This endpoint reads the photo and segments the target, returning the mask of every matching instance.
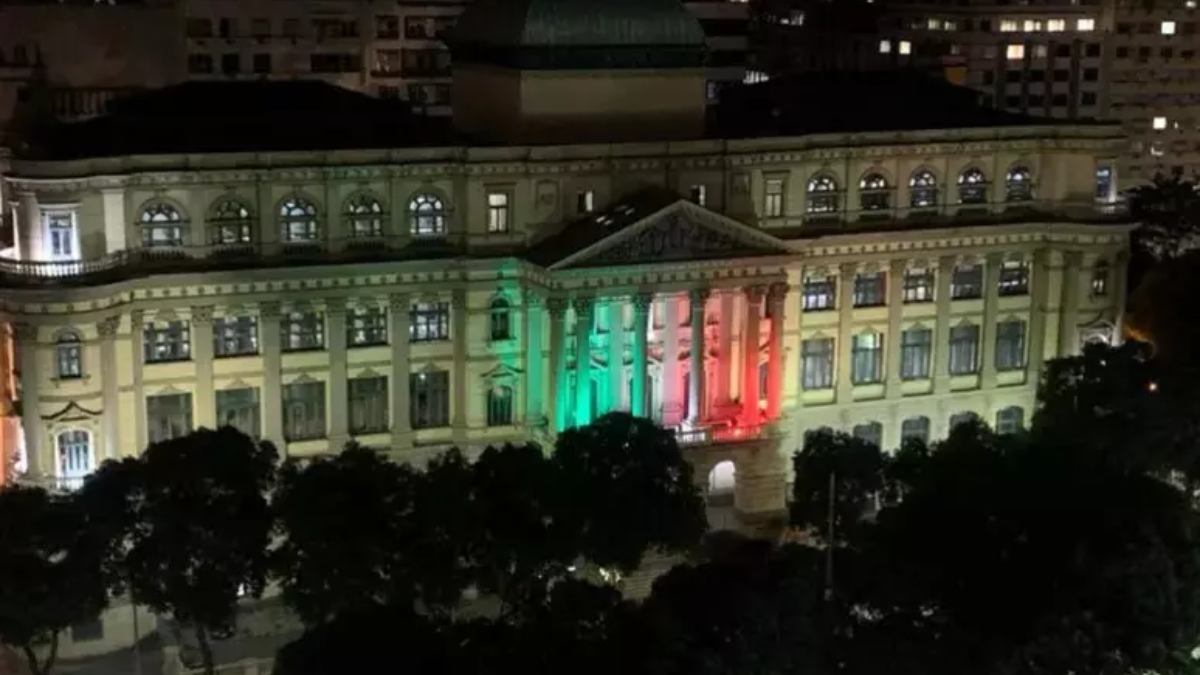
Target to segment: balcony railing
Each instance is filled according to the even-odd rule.
[[[696,445],[714,443],[722,443],[757,440],[761,440],[770,436],[772,427],[767,424],[752,426],[714,426],[695,429],[680,429],[675,432],[677,443],[682,446]]]

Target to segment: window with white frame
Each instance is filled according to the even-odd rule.
[[[347,316],[347,344],[351,347],[360,347],[386,345],[388,341],[388,319],[386,310],[382,307],[376,306],[358,306],[350,309]]]
[[[214,356],[219,357],[227,357],[251,355],[257,354],[259,350],[258,333],[258,317],[244,315],[219,317],[215,319],[213,324]]]
[[[487,393],[487,423],[488,427],[509,426],[514,423],[514,397],[513,388],[505,385],[497,385],[490,388]]]
[[[910,178],[910,207],[915,208],[927,208],[936,206],[938,197],[936,178],[932,172],[923,169],[914,172]]]
[[[349,384],[350,433],[357,435],[383,433],[389,429],[388,380],[386,376],[374,376],[349,379]]]
[[[149,248],[172,247],[180,247],[185,245],[185,222],[180,212],[175,207],[165,203],[157,202],[145,206],[140,213],[138,224],[141,231],[143,246]]]
[[[839,195],[837,182],[829,175],[818,175],[809,180],[807,187],[807,202],[806,211],[810,214],[827,214],[839,212]]]
[[[298,196],[287,199],[279,207],[279,222],[284,243],[308,243],[315,242],[320,238],[320,234],[317,220],[317,210],[314,204]]]
[[[449,426],[449,412],[450,400],[449,373],[441,370],[429,370],[423,372],[410,374],[410,416],[412,427],[416,429],[436,428]]]
[[[415,195],[410,201],[409,206],[410,234],[416,237],[438,237],[446,234],[445,209],[442,200],[431,194],[424,193]]]
[[[180,361],[190,359],[190,322],[178,320],[173,321],[145,323],[144,328],[143,338],[145,363],[153,363]]]
[[[510,199],[508,192],[496,191],[487,193],[488,214],[487,229],[488,233],[507,233],[510,229],[509,215]]]
[[[907,268],[904,273],[902,296],[903,302],[907,304],[931,302],[934,300],[935,286],[935,274],[932,269],[921,267],[923,268]]]
[[[883,334],[875,332],[860,333],[853,337],[852,349],[851,378],[854,385],[872,384],[881,382],[883,377]]]
[[[63,210],[44,207],[42,213],[45,242],[46,258],[51,261],[74,261],[80,258],[77,214],[74,210]]]
[[[212,235],[212,243],[219,245],[244,244],[251,243],[253,238],[252,217],[249,208],[239,200],[231,198],[226,198],[221,200],[212,208],[208,220]]]
[[[57,453],[57,475],[61,487],[69,489],[76,489],[82,485],[83,479],[95,469],[94,453],[91,442],[91,435],[88,431],[75,429],[60,432],[56,437]]]
[[[289,312],[283,319],[284,342],[283,351],[300,351],[324,349],[324,314],[314,311]]]
[[[803,282],[802,293],[802,310],[806,312],[831,310],[836,308],[836,277],[831,276],[820,276],[806,277]]]
[[[192,394],[184,392],[146,396],[146,403],[149,443],[155,443],[182,437],[193,431],[193,405]]]
[[[1025,261],[1017,260],[1004,261],[1000,270],[998,293],[1002,296],[1018,296],[1027,295],[1029,288],[1029,266]]]
[[[490,329],[489,334],[492,341],[508,340],[512,337],[511,326],[511,309],[508,301],[504,298],[494,298],[491,303],[489,317]]]
[[[384,233],[384,211],[379,200],[367,193],[358,193],[347,200],[345,207],[345,218],[348,225],[349,235],[353,238],[381,238]]]
[[[912,328],[901,332],[901,380],[918,380],[930,378],[933,335],[933,330],[925,328]]]
[[[884,272],[880,271],[858,273],[854,279],[853,302],[853,307],[872,307],[886,305],[886,278]]]
[[[770,218],[783,216],[784,212],[785,186],[785,179],[776,177],[778,178],[768,178],[765,182],[764,205],[764,217]]]
[[[949,347],[949,371],[951,375],[964,375],[973,374],[978,371],[979,355],[980,329],[978,325],[965,324],[951,327]]]
[[[218,426],[232,427],[253,438],[258,438],[261,434],[261,421],[259,389],[255,387],[240,388],[220,390],[216,392],[215,399]]]
[[[56,375],[58,379],[76,379],[83,377],[82,358],[82,345],[79,335],[73,331],[64,331],[58,337],[56,343]]]
[[[282,395],[284,426],[284,437],[286,441],[292,442],[325,438],[327,433],[325,382],[307,381],[284,385]]]
[[[410,340],[414,342],[441,341],[450,339],[450,304],[445,302],[419,302],[412,305],[410,312]]]
[[[955,300],[977,299],[982,297],[983,291],[983,269],[981,265],[967,263],[963,263],[955,266],[952,274],[951,285],[951,297]]]
[[[996,328],[996,347],[995,365],[998,371],[1020,370],[1025,366],[1025,351],[1026,325],[1025,321],[1017,319],[1000,322]]]
[[[805,390],[820,390],[832,388],[834,380],[835,342],[833,338],[820,337],[803,340],[801,354],[802,385]]]

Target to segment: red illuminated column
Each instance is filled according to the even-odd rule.
[[[784,309],[788,286],[782,283],[771,285],[767,300],[771,319],[768,360],[767,387],[767,420],[775,420],[780,417],[782,406],[783,382],[783,340],[785,325]]]
[[[761,286],[750,286],[743,289],[747,300],[747,316],[743,331],[743,343],[744,353],[742,373],[741,401],[744,423],[752,425],[759,423],[759,363],[761,308],[765,287]]]
[[[689,390],[689,421],[693,424],[699,424],[704,416],[706,404],[705,371],[704,367],[706,351],[705,342],[705,321],[706,305],[710,294],[707,289],[696,289],[691,291],[689,300],[691,312],[690,323],[691,334]]]

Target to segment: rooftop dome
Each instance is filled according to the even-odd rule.
[[[447,40],[454,54],[454,62],[479,62],[525,68],[574,68],[696,66],[703,65],[705,37],[698,20],[677,0],[476,0],[459,17]]]

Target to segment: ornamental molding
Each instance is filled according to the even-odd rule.
[[[77,421],[91,419],[102,415],[102,410],[92,410],[85,408],[74,400],[70,400],[62,408],[57,411],[47,415],[39,415],[42,420],[48,422],[58,422]]]

